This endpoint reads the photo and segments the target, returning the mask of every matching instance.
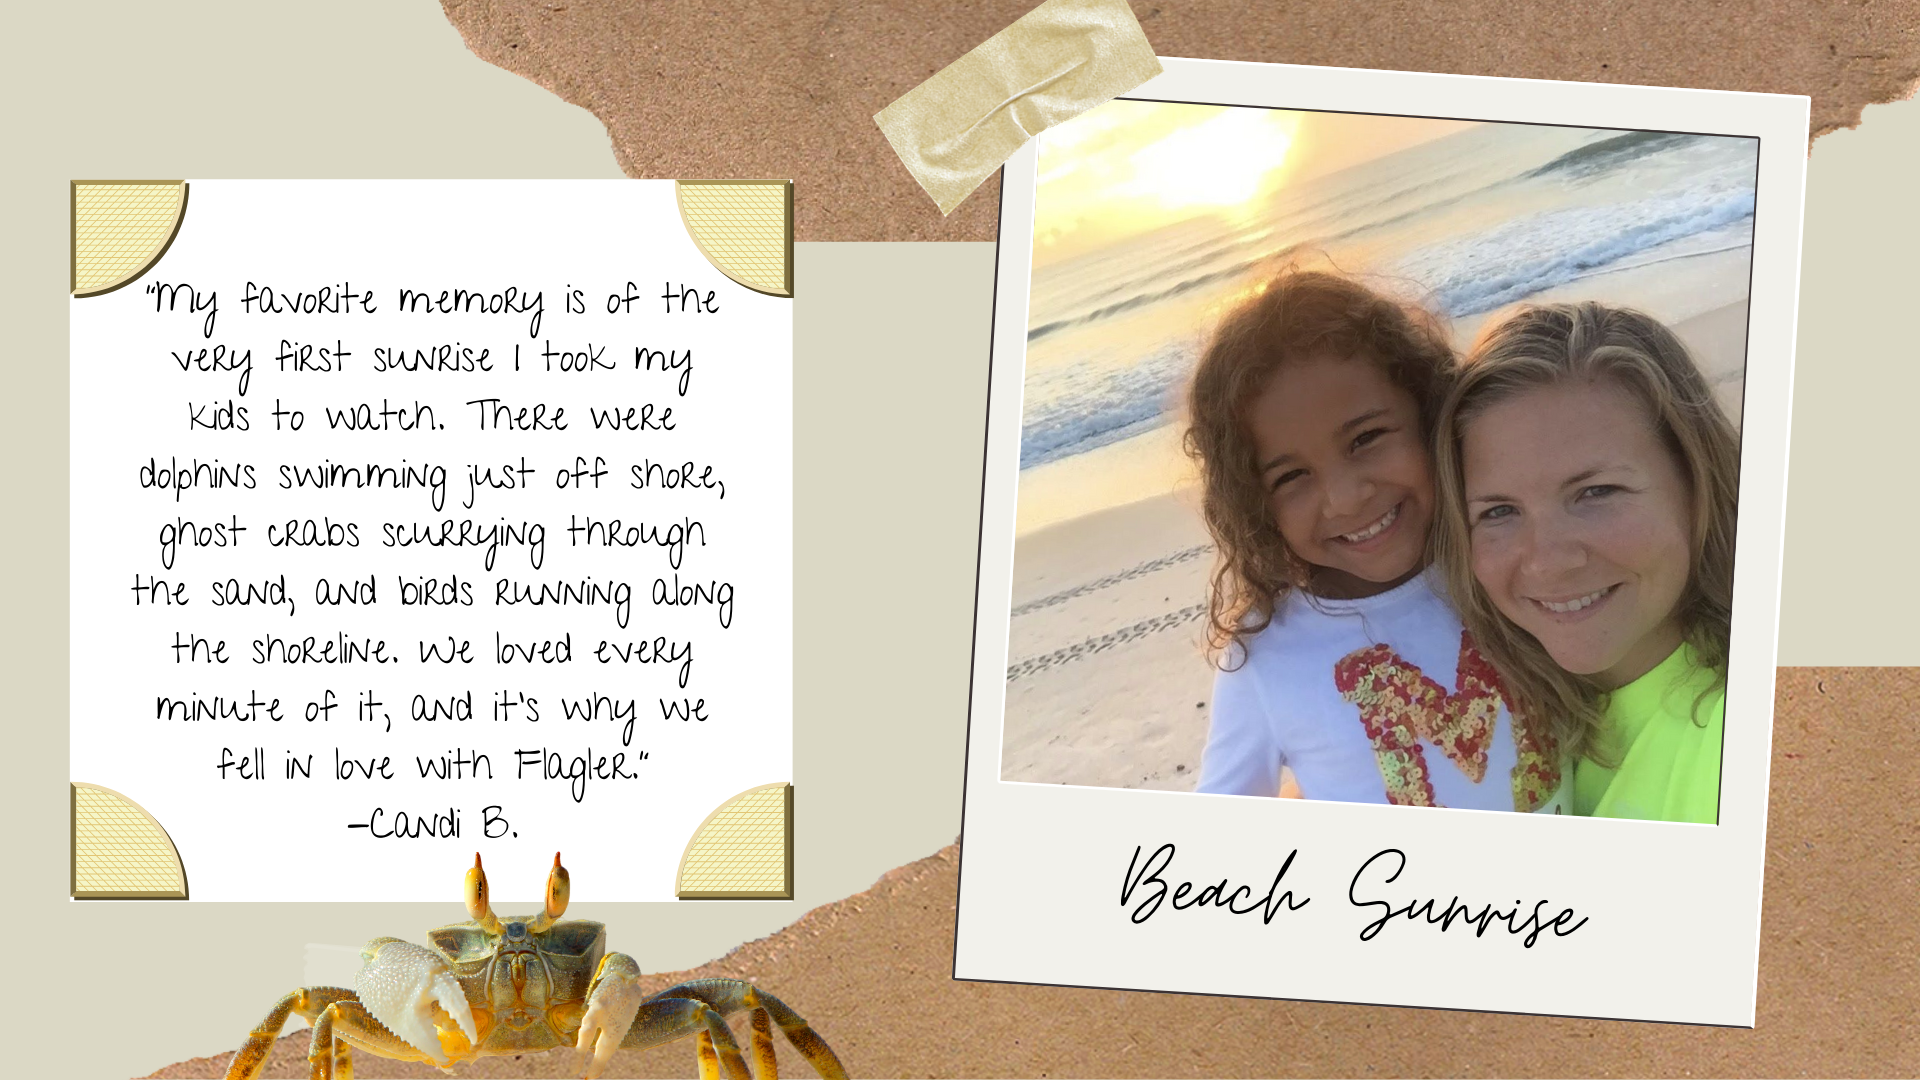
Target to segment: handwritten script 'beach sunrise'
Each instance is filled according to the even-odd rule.
[[[1471,929],[1475,938],[1484,937],[1491,928],[1502,927],[1530,950],[1547,930],[1557,937],[1567,937],[1590,921],[1567,907],[1552,915],[1543,915],[1550,902],[1541,899],[1529,910],[1517,899],[1510,908],[1488,902],[1477,907],[1457,895],[1443,904],[1438,898],[1380,899],[1383,887],[1393,885],[1407,865],[1407,856],[1401,849],[1387,848],[1366,859],[1352,877],[1348,890],[1348,903],[1359,909],[1378,909],[1378,915],[1359,930],[1360,941],[1374,941],[1396,918],[1444,932],[1456,928]],[[1142,861],[1144,846],[1134,848],[1122,885],[1120,903],[1133,924],[1144,923],[1164,908],[1176,911],[1224,910],[1235,915],[1259,914],[1262,924],[1271,924],[1276,915],[1306,908],[1312,897],[1296,898],[1292,889],[1282,890],[1282,884],[1299,853],[1297,849],[1286,853],[1264,894],[1255,897],[1252,885],[1235,885],[1226,877],[1197,887],[1194,881],[1170,882],[1168,876],[1177,849],[1173,843],[1163,843]]]

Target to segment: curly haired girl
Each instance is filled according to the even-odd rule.
[[[1336,273],[1288,270],[1225,319],[1195,371],[1185,445],[1203,473],[1203,513],[1219,554],[1209,596],[1210,639],[1217,667],[1211,725],[1198,791],[1274,796],[1287,766],[1305,798],[1482,809],[1559,810],[1564,803],[1558,755],[1531,726],[1513,722],[1496,672],[1480,655],[1429,569],[1435,495],[1430,433],[1455,357],[1436,320]]]

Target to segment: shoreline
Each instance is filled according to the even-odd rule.
[[[1019,540],[1103,510],[1136,502],[1198,483],[1196,470],[1180,448],[1182,426],[1178,417],[1170,415],[1167,422],[1123,440],[1020,472],[1015,532]],[[1743,299],[1713,307],[1670,324],[1695,358],[1737,430],[1741,427],[1740,404],[1744,377],[1748,302]],[[1479,318],[1454,326],[1455,349],[1464,350],[1485,319]],[[1540,299],[1566,299],[1547,292]]]

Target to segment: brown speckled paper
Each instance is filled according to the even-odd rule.
[[[1913,892],[1920,867],[1920,814],[1912,806],[1906,774],[1920,755],[1920,669],[1793,668],[1779,672],[1756,1027],[1743,1029],[951,981],[957,848],[898,869],[867,892],[813,911],[788,928],[693,971],[648,977],[648,990],[688,977],[747,977],[805,1008],[807,1018],[858,1075],[1198,1077],[1282,1076],[1911,1076],[1920,1065],[1920,1028],[1915,1015],[1920,959]],[[615,1057],[618,1076],[692,1076],[691,1049],[678,1045]],[[466,1067],[468,1076],[569,1076],[570,1058],[558,1053]],[[282,1039],[268,1076],[304,1076],[304,1038]],[[360,1057],[358,1076],[437,1076],[437,1072]],[[155,1073],[167,1077],[220,1076],[213,1058]],[[1669,899],[1676,920],[1714,918],[1677,894]],[[782,1075],[812,1075],[783,1044]]]
[[[1036,6],[1027,0],[951,4],[790,2],[655,0],[441,0],[447,16],[475,53],[591,111],[607,125],[620,168],[635,177],[792,176],[798,241],[994,240],[997,223],[998,181],[988,181],[944,220],[871,122],[873,114]],[[1863,105],[1906,98],[1920,75],[1920,0],[1812,3],[1777,0],[1608,0],[1599,3],[1399,0],[1213,0],[1144,0],[1131,5],[1157,55],[1801,94],[1812,97],[1812,132],[1817,135],[1857,123]]]

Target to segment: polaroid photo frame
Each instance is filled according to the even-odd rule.
[[[1006,163],[1002,194],[954,975],[963,979],[1740,1026],[1753,1025],[1808,117],[1806,97],[1169,59],[1161,77],[1030,142]],[[1739,429],[1738,522],[1717,825],[1193,793],[1210,712],[1203,642],[1212,547],[1201,523],[1140,498],[1155,482],[1180,487],[1181,383],[1212,322],[1273,266],[1308,257],[1417,284],[1431,298],[1474,279],[1439,304],[1459,334],[1520,302],[1676,292],[1670,323],[1713,311],[1690,332],[1733,342],[1740,369],[1715,385]],[[1097,157],[1154,103],[1389,119],[1371,150],[1310,125],[1323,163],[1310,192],[1264,223],[1209,156],[1222,139],[1141,137],[1129,158]],[[1144,224],[1077,219],[1068,230],[1036,225],[1037,191],[1075,169],[1098,174],[1169,212]],[[1630,221],[1558,192],[1584,185],[1667,202]],[[1414,130],[1449,120],[1480,122],[1463,137]],[[1398,151],[1424,155],[1425,165],[1366,168]],[[1504,285],[1487,286],[1489,260],[1513,260]],[[1748,179],[1729,160],[1750,153]],[[1155,113],[1161,135],[1181,125]]]

